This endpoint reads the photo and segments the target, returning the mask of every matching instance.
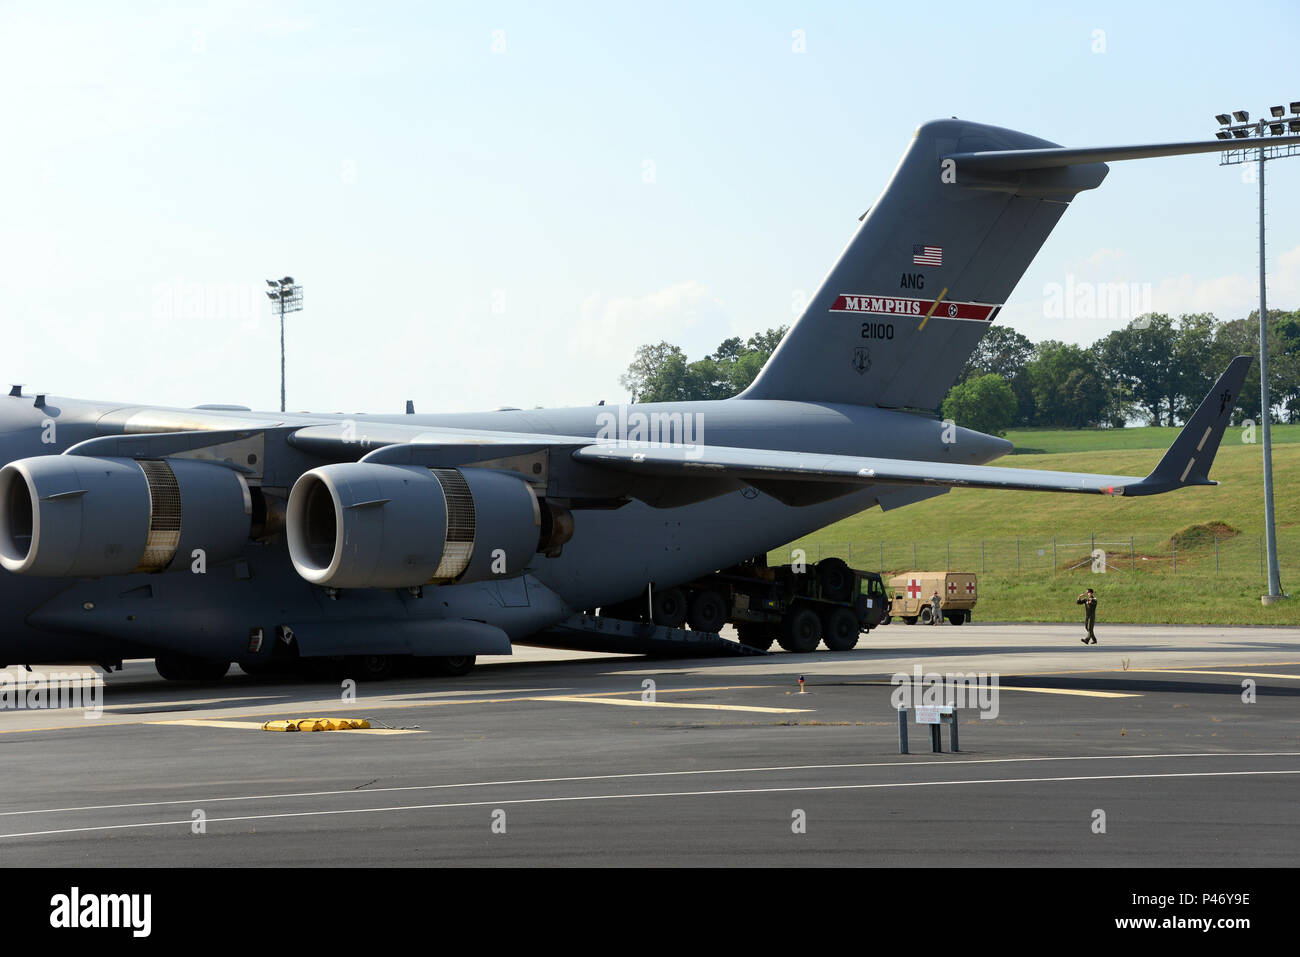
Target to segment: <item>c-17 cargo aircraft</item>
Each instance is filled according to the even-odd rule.
[[[0,405],[0,593],[0,663],[94,662],[111,669],[125,658],[152,657],[164,678],[215,679],[234,662],[253,674],[288,660],[352,659],[380,675],[405,655],[447,673],[464,673],[480,654],[509,654],[512,642],[564,643],[635,650],[635,637],[583,612],[625,607],[732,565],[873,506],[894,509],[962,487],[1141,496],[1214,483],[1207,477],[1251,360],[1234,358],[1154,470],[1147,477],[1068,473],[990,466],[1012,446],[1001,438],[942,423],[932,413],[1076,193],[1100,186],[1110,161],[1223,150],[1222,142],[1070,149],[1007,129],[947,118],[920,126],[893,176],[810,302],[750,387],[730,400],[459,414],[349,416],[253,412],[241,407],[166,408],[25,394],[16,386]]]

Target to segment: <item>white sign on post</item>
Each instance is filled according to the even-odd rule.
[[[933,725],[940,724],[943,717],[953,713],[953,706],[918,706],[914,709],[916,716],[916,723]]]

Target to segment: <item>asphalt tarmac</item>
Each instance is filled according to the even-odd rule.
[[[976,624],[956,628],[890,627],[873,631],[854,652],[670,662],[522,648],[510,659],[485,659],[465,678],[411,678],[349,686],[340,682],[250,678],[235,670],[222,682],[196,686],[164,682],[145,661],[108,676],[98,719],[76,709],[0,710],[6,784],[0,796],[0,856],[8,866],[439,865],[855,865],[1288,866],[1300,856],[1300,831],[1294,825],[1300,786],[1300,629],[1100,626],[1098,646],[1082,646],[1077,626]],[[943,753],[931,753],[928,728],[909,722],[910,754],[900,754],[894,674],[915,678],[968,675],[985,697],[945,680],[941,697],[967,694],[958,713],[959,753],[943,725]],[[315,716],[365,716],[373,730],[283,733],[260,730],[265,720]]]

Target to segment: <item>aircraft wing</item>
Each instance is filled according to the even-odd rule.
[[[663,476],[724,476],[754,480],[782,480],[940,487],[966,487],[1136,496],[1162,493],[1189,485],[1215,485],[1207,476],[1251,361],[1247,355],[1234,358],[1153,471],[1145,477],[1081,473],[772,450],[702,446],[670,447],[632,444],[590,445],[572,452],[577,460],[629,472]]]

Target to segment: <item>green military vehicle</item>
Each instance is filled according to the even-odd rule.
[[[846,651],[855,647],[861,633],[881,624],[888,615],[888,597],[880,575],[850,568],[842,559],[833,558],[810,564],[769,567],[763,555],[751,560],[690,582],[679,589],[685,594],[686,620],[694,630],[719,631],[726,622],[735,625],[742,644],[766,651],[775,640],[786,652],[814,652],[822,641],[830,651]]]

